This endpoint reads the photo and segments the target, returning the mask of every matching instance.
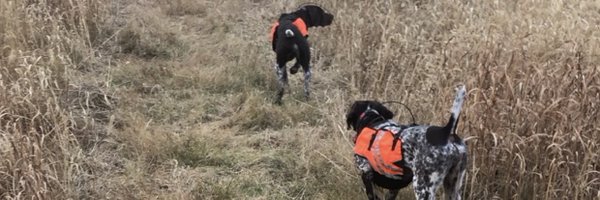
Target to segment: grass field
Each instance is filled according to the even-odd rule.
[[[402,101],[409,105],[421,124],[443,124],[448,117],[455,85],[465,83],[468,93],[458,130],[469,146],[469,166],[463,197],[469,199],[600,199],[600,78],[600,31],[600,4],[595,1],[507,1],[431,0],[317,1],[335,15],[333,26],[311,29],[313,77],[312,100],[304,101],[301,75],[290,76],[290,89],[281,106],[272,104],[277,84],[273,68],[274,56],[266,33],[279,13],[295,9],[303,1],[247,0],[133,0],[0,0],[0,198],[5,199],[362,199],[366,197],[352,159],[351,131],[346,129],[344,116],[352,100],[367,99]],[[399,106],[393,105],[400,123],[411,123],[410,115]],[[399,199],[414,199],[414,193],[409,188],[402,190]]]

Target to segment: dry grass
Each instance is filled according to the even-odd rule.
[[[337,17],[333,26],[311,30],[314,95],[312,101],[303,101],[300,76],[291,76],[290,95],[286,95],[282,106],[272,105],[276,85],[272,63],[274,58],[266,34],[270,24],[280,12],[292,10],[301,1],[191,1],[104,0],[0,1],[0,198],[8,199],[363,199],[362,186],[352,161],[350,131],[345,130],[344,115],[348,105],[355,99],[395,100],[405,102],[414,110],[419,123],[440,124],[446,119],[455,84],[464,83],[470,89],[459,131],[470,147],[470,164],[464,195],[465,199],[600,199],[600,132],[597,101],[600,90],[597,28],[600,5],[592,1],[496,1],[484,2],[458,1],[320,1]],[[398,120],[407,124],[411,118],[399,107],[392,107],[399,112]],[[401,198],[412,198],[412,191],[404,189]]]
[[[1,1],[0,7],[0,43],[2,50],[0,57],[1,68],[0,73],[0,159],[0,197],[7,199],[62,199],[76,197],[83,192],[79,186],[85,179],[85,156],[89,135],[103,128],[97,127],[109,115],[105,115],[110,109],[110,97],[102,87],[83,87],[83,83],[77,81],[77,71],[87,67],[97,61],[92,58],[94,51],[93,47],[106,33],[101,27],[103,11],[101,2],[57,1],[50,2],[42,1]]]

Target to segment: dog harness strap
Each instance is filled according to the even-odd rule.
[[[391,150],[394,151],[396,146],[399,139],[398,137],[394,137],[394,138]]]
[[[373,134],[372,135],[372,136],[370,140],[369,145],[367,149],[368,150],[370,151],[373,144],[376,138],[379,131],[378,130]]]
[[[396,162],[395,158],[390,157],[390,154],[395,154],[395,152],[391,152],[383,148],[381,148],[390,145],[385,143],[389,142],[390,134],[394,135],[391,131],[386,131],[381,134],[378,134],[375,143],[373,154],[373,159],[375,160],[374,164],[377,171],[383,174],[392,176],[397,175],[403,174],[403,169],[400,167],[394,165],[394,162]]]
[[[406,126],[400,126],[400,130],[396,133],[395,133],[393,138],[394,138],[392,146],[392,149],[390,150],[394,151],[397,143],[400,139],[401,134],[404,129],[406,129]]]

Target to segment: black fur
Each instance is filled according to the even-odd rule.
[[[310,27],[322,26],[326,26],[330,25],[333,21],[334,17],[332,14],[328,13],[322,8],[318,6],[314,5],[305,5],[300,7],[297,11],[293,12],[293,14],[303,19],[309,28]]]
[[[432,126],[428,128],[426,134],[426,138],[429,143],[433,145],[439,146],[440,145],[446,145],[448,142],[449,137],[451,133],[451,127],[455,120],[453,116],[451,116],[446,126],[442,127],[436,126]]]
[[[388,120],[393,118],[395,114],[380,103],[381,102],[374,101],[355,101],[352,105],[349,111],[346,116],[347,129],[353,129],[358,132],[359,132],[365,127],[372,124],[383,121]],[[367,112],[363,118],[359,120],[361,114],[369,108],[374,110],[377,112]]]

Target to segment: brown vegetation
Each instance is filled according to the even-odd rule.
[[[291,76],[289,94],[281,107],[271,104],[276,86],[272,52],[266,34],[270,24],[280,12],[292,10],[300,1],[247,0],[243,1],[143,0],[30,0],[26,1],[2,0],[0,4],[0,198],[8,199],[361,199],[365,196],[352,160],[352,146],[344,122],[345,111],[353,99],[397,100],[407,103],[416,114],[418,123],[441,124],[447,118],[455,84],[465,83],[469,91],[458,133],[469,141],[470,163],[464,195],[465,199],[600,199],[600,150],[598,58],[600,6],[592,1],[492,1],[478,2],[462,0],[442,1],[320,1],[337,17],[331,27],[311,29],[314,99],[303,101],[301,76]],[[399,107],[394,106],[400,122],[410,123],[409,115]],[[406,188],[401,194],[402,198],[415,196]]]

